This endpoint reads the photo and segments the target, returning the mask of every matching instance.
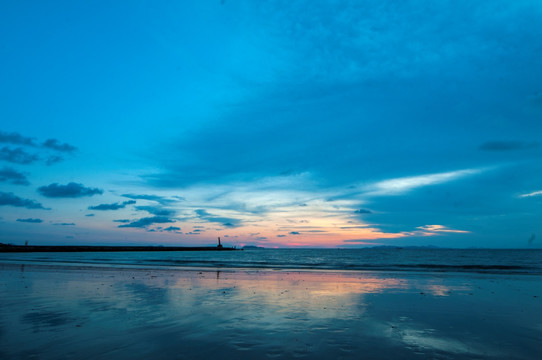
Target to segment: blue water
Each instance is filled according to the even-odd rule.
[[[525,249],[519,250],[501,249],[497,250],[477,249],[420,249],[371,248],[367,249],[255,249],[240,251],[214,252],[114,252],[64,253],[0,253],[0,263],[63,265],[79,265],[119,267],[166,268],[179,268],[196,267],[200,268],[302,270],[328,270],[450,272],[509,274],[542,274],[542,249]]]

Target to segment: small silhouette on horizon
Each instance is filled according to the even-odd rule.
[[[216,247],[221,248],[223,247],[220,240],[220,237],[218,237],[218,246]]]

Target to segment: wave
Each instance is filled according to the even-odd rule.
[[[0,256],[0,262],[75,266],[76,265],[87,265],[119,268],[124,267],[181,269],[186,268],[295,270],[357,271],[451,273],[526,274],[542,275],[542,252],[464,251],[450,250],[401,252],[398,256],[396,251],[376,251],[318,250],[267,250],[263,251],[239,252],[224,254],[198,253],[160,254],[148,252],[105,254],[90,253],[68,254],[60,253],[12,255]]]

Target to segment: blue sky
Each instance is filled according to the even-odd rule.
[[[542,237],[542,27],[542,4],[536,0],[502,1],[273,1],[263,2],[224,0],[184,2],[21,1],[0,3],[0,99],[0,242],[43,244],[125,244],[200,245],[214,244],[218,235],[229,245],[353,247],[379,245],[431,245],[451,247],[541,247]]]

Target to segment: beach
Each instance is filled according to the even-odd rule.
[[[340,271],[324,270],[310,271],[192,268],[169,269],[126,267],[118,268],[82,265],[51,265],[2,263],[0,269],[0,359],[142,359],[154,358],[173,359],[240,359],[287,358],[329,359],[540,359],[542,355],[542,275],[504,275],[465,273]]]

